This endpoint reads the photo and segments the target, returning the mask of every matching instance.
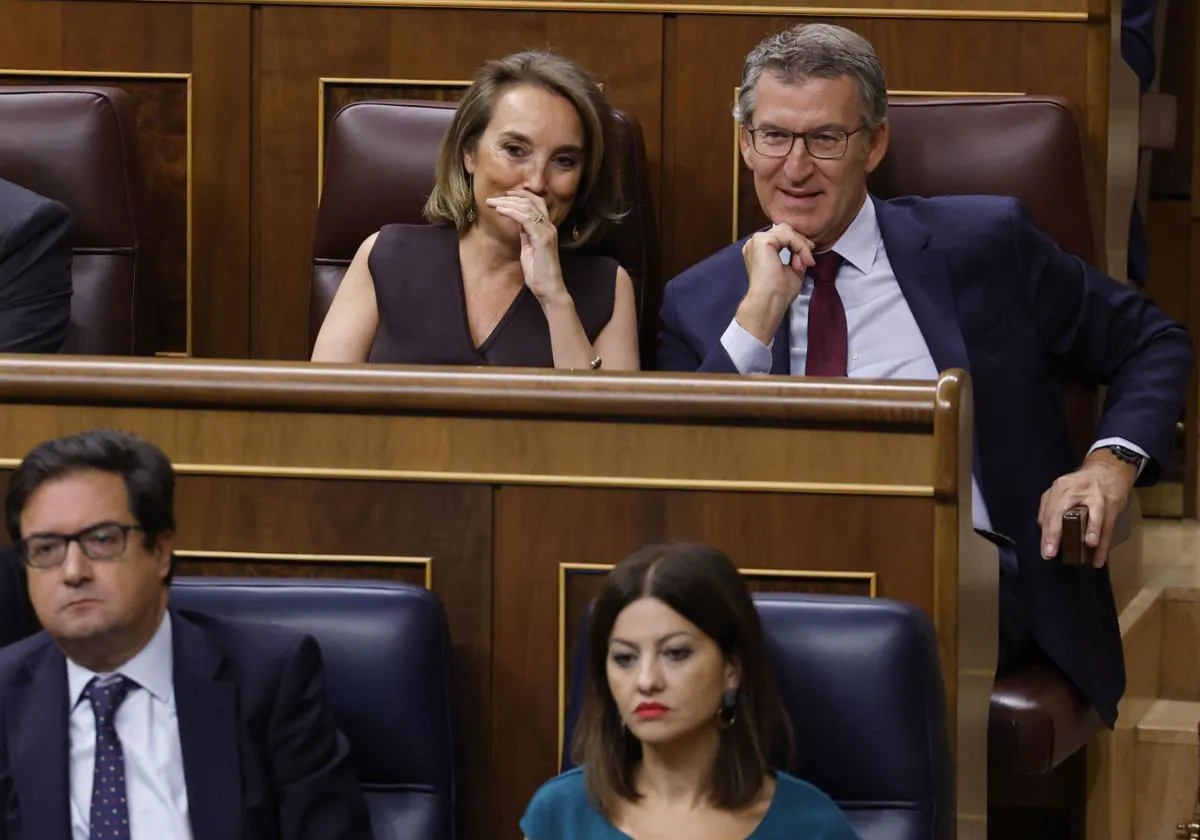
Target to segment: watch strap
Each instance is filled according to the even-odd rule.
[[[1118,459],[1133,466],[1140,469],[1147,459],[1142,455],[1136,451],[1127,447],[1117,444],[1110,444],[1104,447],[1114,454]]]

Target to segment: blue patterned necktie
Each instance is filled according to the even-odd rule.
[[[90,701],[94,712],[96,728],[95,758],[90,816],[90,840],[130,840],[130,833],[123,752],[115,727],[115,716],[119,707],[136,684],[123,676],[118,675],[104,682],[95,677],[89,682],[83,693]]]

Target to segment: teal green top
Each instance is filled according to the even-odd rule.
[[[628,836],[617,829],[591,805],[587,796],[582,769],[577,767],[546,782],[532,798],[519,825],[529,840],[631,840]],[[791,775],[781,772],[776,774],[776,788],[768,809],[761,822],[746,840],[860,840],[837,805],[819,789]]]

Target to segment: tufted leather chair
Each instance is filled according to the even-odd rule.
[[[455,769],[449,692],[450,644],[446,622],[438,600],[426,589],[404,584],[372,581],[200,578],[181,577],[172,582],[171,606],[217,615],[278,624],[311,634],[320,645],[337,722],[349,741],[355,771],[366,798],[376,840],[450,840],[454,837]]]
[[[308,345],[310,353],[325,316],[349,264],[363,239],[390,223],[424,224],[421,210],[433,186],[438,147],[451,122],[455,107],[452,103],[392,100],[354,102],[338,111],[329,127],[322,193],[315,232],[308,321]],[[616,259],[631,276],[635,290],[644,360],[652,346],[661,291],[657,228],[650,197],[649,174],[640,126],[632,117],[617,112],[625,143],[622,171],[625,197],[630,213],[619,225],[613,225],[594,249]]]
[[[890,600],[832,596],[758,593],[752,595],[762,621],[778,683],[794,729],[797,761],[790,771],[820,788],[835,799],[862,840],[950,840],[955,830],[954,777],[935,630],[927,616],[914,606]],[[564,740],[569,745],[579,709],[586,633],[580,633],[573,669]],[[571,766],[569,753],[563,755],[563,770]]]
[[[102,355],[125,355],[154,347],[147,323],[138,323],[151,312],[145,299],[149,285],[139,258],[147,244],[140,224],[145,212],[144,184],[136,144],[136,124],[132,99],[120,88],[61,86],[0,87],[0,177],[64,204],[71,213],[74,231],[71,322],[63,352]]]
[[[869,187],[878,196],[980,194],[1013,196],[1021,200],[1037,225],[1067,251],[1103,270],[1105,252],[1088,147],[1077,113],[1067,102],[1047,96],[965,98],[893,99],[888,104],[893,140],[881,166],[872,176]],[[1083,758],[1081,750],[1103,726],[1096,715],[1056,668],[1046,663],[1030,663],[996,680],[989,715],[989,817],[999,825],[1001,808],[1050,805],[1077,812],[1082,806],[1083,790],[1077,785],[1078,767],[1066,765],[1069,757]],[[1075,371],[1061,371],[1066,387],[1066,410],[1071,437],[1081,459],[1092,442],[1097,408],[1095,389],[1077,379]]]

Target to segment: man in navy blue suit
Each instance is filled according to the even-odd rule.
[[[1032,224],[1016,200],[981,196],[881,201],[867,193],[867,177],[882,161],[889,141],[884,74],[870,43],[841,27],[810,23],[767,38],[746,59],[737,106],[742,156],[753,174],[758,200],[773,226],[728,247],[669,282],[665,292],[658,366],[663,370],[935,380],[939,370],[962,368],[971,372],[975,399],[974,517],[978,530],[1001,536],[1000,672],[1040,650],[1061,668],[1111,727],[1124,686],[1124,666],[1111,586],[1105,564],[1114,526],[1136,481],[1154,481],[1167,460],[1192,358],[1186,332],[1144,297],[1068,255]],[[1110,387],[1094,445],[1081,465],[1071,453],[1057,369],[1077,369]],[[1089,509],[1086,543],[1095,548],[1093,569],[1056,564],[1063,513],[1080,503]]]
[[[352,774],[346,741],[335,726],[317,643],[310,637],[272,626],[243,623],[167,607],[172,555],[174,474],[168,458],[153,445],[121,432],[94,431],[43,443],[27,456],[12,476],[6,500],[7,527],[27,571],[27,590],[43,631],[0,650],[0,840],[178,840],[240,837],[267,840],[368,840],[372,837],[364,798]]]

